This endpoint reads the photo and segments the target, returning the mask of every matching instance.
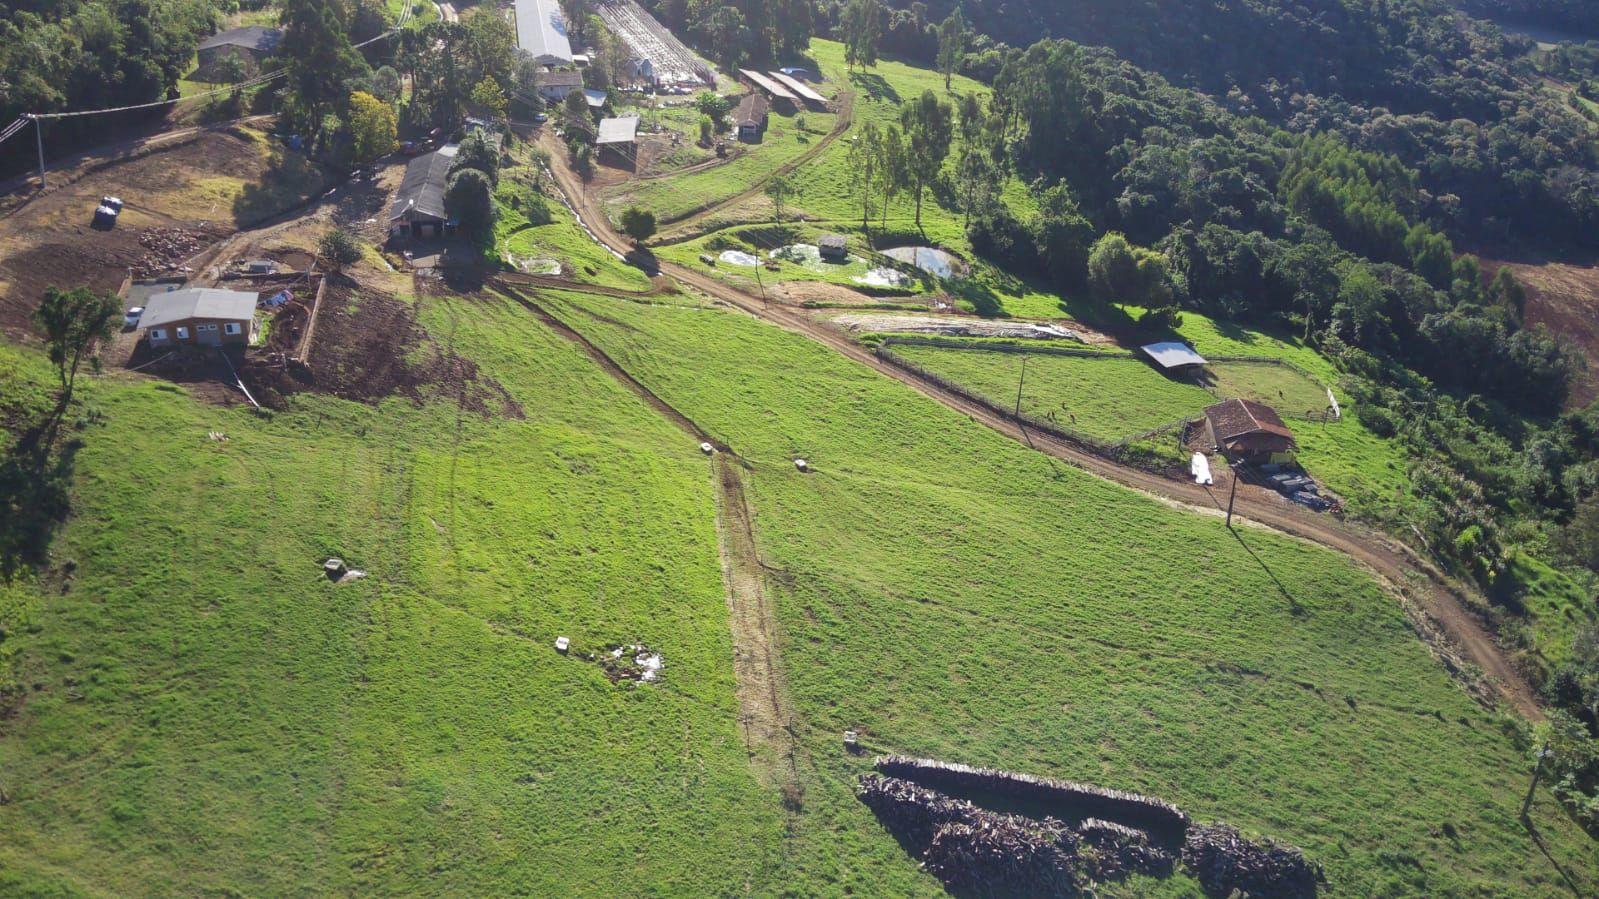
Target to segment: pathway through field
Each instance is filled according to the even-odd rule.
[[[764,781],[782,790],[785,802],[791,804],[803,793],[798,780],[797,744],[792,713],[783,682],[774,616],[765,587],[765,574],[756,545],[752,513],[746,498],[740,470],[750,465],[723,441],[718,440],[627,372],[614,359],[527,294],[528,287],[498,277],[492,285],[536,315],[551,330],[580,347],[593,362],[696,441],[714,446],[719,551],[732,628],[736,693],[740,709],[739,717],[751,763]]]

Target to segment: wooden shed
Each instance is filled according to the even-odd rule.
[[[1204,409],[1206,437],[1232,461],[1253,464],[1291,462],[1297,445],[1292,433],[1275,410],[1258,402],[1242,399],[1231,399]]]

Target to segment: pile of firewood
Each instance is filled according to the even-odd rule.
[[[901,756],[885,756],[875,760],[876,769],[886,775],[913,780],[921,784],[965,795],[979,794],[1025,800],[1028,804],[1062,810],[1056,814],[1062,817],[1099,817],[1129,824],[1174,848],[1180,844],[1189,824],[1188,816],[1173,804],[1153,797],[1091,785],[998,770]]]
[[[136,277],[146,277],[167,271],[177,264],[192,257],[213,240],[206,234],[181,228],[155,227],[143,229],[138,236],[139,243],[146,251],[133,268]]]
[[[1244,838],[1237,829],[1229,825],[1218,823],[1190,828],[1182,853],[1183,860],[1210,896],[1225,897],[1236,893],[1245,897],[1313,897],[1325,878],[1319,866],[1307,859],[1301,850],[1269,839],[1259,844]]]
[[[993,812],[901,779],[870,774],[862,776],[856,794],[889,830],[918,850],[925,868],[954,889],[995,891],[1010,894],[1076,895],[1087,882],[1087,874],[1078,852],[1079,837],[1067,825],[1053,818],[1038,820]]]

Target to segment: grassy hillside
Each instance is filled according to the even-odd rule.
[[[838,734],[859,727],[868,746],[1072,777],[1158,793],[1205,817],[1223,817],[1304,845],[1326,864],[1339,895],[1536,894],[1560,890],[1559,877],[1516,821],[1527,758],[1499,721],[1473,704],[1420,644],[1393,599],[1345,561],[1312,547],[1252,531],[1233,536],[1212,519],[1179,513],[1036,456],[814,345],[732,313],[676,310],[573,295],[556,308],[670,402],[726,438],[750,461],[758,537],[778,604],[787,674],[808,755],[806,802],[791,853],[803,882],[822,892],[928,892],[932,887],[848,793],[863,763],[838,752]],[[1535,810],[1541,834],[1560,863],[1593,885],[1588,841],[1542,796]],[[1175,882],[1142,885],[1157,894],[1186,889]],[[809,459],[816,473],[798,474],[789,460]]]
[[[497,300],[428,300],[423,323],[497,378],[524,408],[525,420],[485,420],[447,404],[419,408],[394,400],[375,409],[306,395],[271,421],[199,404],[169,385],[116,378],[94,383],[83,397],[107,418],[84,436],[75,518],[56,547],[77,568],[67,591],[22,586],[0,595],[0,611],[21,605],[0,649],[17,655],[26,701],[0,724],[0,894],[64,891],[104,894],[403,892],[568,894],[729,893],[760,887],[778,849],[780,803],[751,776],[736,726],[726,609],[717,554],[709,467],[695,445],[524,313]],[[570,635],[576,651],[637,639],[665,653],[662,683],[635,689],[611,684],[597,666],[553,651],[555,636]],[[321,577],[320,561],[332,554],[370,575],[336,587]],[[4,363],[39,369],[39,358],[5,348]]]

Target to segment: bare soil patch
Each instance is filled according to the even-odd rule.
[[[382,291],[363,287],[348,279],[331,275],[323,297],[307,367],[277,364],[275,357],[288,351],[303,326],[304,311],[294,313],[292,304],[275,323],[268,347],[240,373],[264,405],[280,405],[285,395],[310,390],[372,405],[390,396],[404,396],[419,405],[431,399],[447,399],[478,415],[523,418],[522,408],[497,381],[482,374],[476,364],[442,347],[417,320],[417,307]]]
[[[1586,369],[1577,373],[1573,379],[1567,408],[1582,408],[1599,396],[1599,267],[1555,262],[1541,264],[1503,263],[1487,262],[1490,268],[1508,267],[1526,288],[1527,296],[1524,318],[1528,325],[1541,325],[1576,349],[1586,364]]]

